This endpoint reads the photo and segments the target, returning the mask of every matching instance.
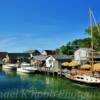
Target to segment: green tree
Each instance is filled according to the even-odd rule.
[[[77,39],[73,41],[68,42],[67,44],[60,47],[59,49],[63,54],[72,55],[74,54],[75,50],[79,49],[77,47],[79,46],[81,48],[91,48],[91,38],[85,38],[83,39]],[[93,34],[94,46],[95,50],[100,51],[100,35],[98,31],[96,26],[93,26]],[[86,28],[85,30],[86,34],[91,35],[90,28]],[[99,29],[100,29],[100,23],[97,24]]]
[[[91,39],[90,38],[86,38],[84,39],[79,39],[69,42],[65,45],[61,46],[59,49],[63,54],[72,55],[74,54],[75,50],[79,49],[80,47],[83,48],[90,48],[91,46]]]

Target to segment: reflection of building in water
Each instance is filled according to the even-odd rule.
[[[21,73],[20,72],[16,74],[21,78],[19,79],[23,80],[30,79],[30,75],[29,74]]]
[[[50,78],[48,77],[46,77],[46,84],[50,84]]]
[[[46,84],[49,84],[49,80],[46,76]]]

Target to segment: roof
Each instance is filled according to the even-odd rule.
[[[47,57],[48,56],[41,55],[37,55],[39,56],[34,56],[32,57],[36,60],[45,61]]]
[[[89,50],[90,52],[91,48],[80,48],[77,50],[75,51],[82,50]]]
[[[52,57],[53,57],[57,60],[70,60],[74,57],[65,55],[59,54],[61,55],[52,55]]]
[[[29,50],[24,53],[32,53],[34,55],[40,55],[40,52],[37,50]]]
[[[7,52],[0,52],[0,59],[2,59],[6,57]]]
[[[28,53],[8,53],[9,58],[12,59],[12,58],[15,59],[19,57],[20,58],[26,58],[30,57],[30,54]]]
[[[53,55],[57,54],[57,51],[53,50],[44,50],[47,54],[48,55]]]

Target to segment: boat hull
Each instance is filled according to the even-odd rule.
[[[3,65],[2,68],[5,69],[12,70],[16,70],[17,68],[17,66],[15,65]]]
[[[86,86],[93,87],[100,87],[100,82],[97,83],[93,82],[95,83],[91,82],[93,83],[89,82],[80,81],[72,79],[68,76],[69,77],[65,76],[67,79],[77,84]]]
[[[37,69],[33,69],[29,68],[30,69],[26,68],[17,68],[17,72],[22,73],[26,73],[30,74],[35,72],[36,70]]]

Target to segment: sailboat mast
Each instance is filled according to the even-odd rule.
[[[92,13],[91,9],[89,9],[90,19],[90,27],[91,39],[91,58],[92,56],[91,63],[91,70],[93,74],[94,71],[93,65],[94,63],[94,46],[93,35],[92,22]]]

